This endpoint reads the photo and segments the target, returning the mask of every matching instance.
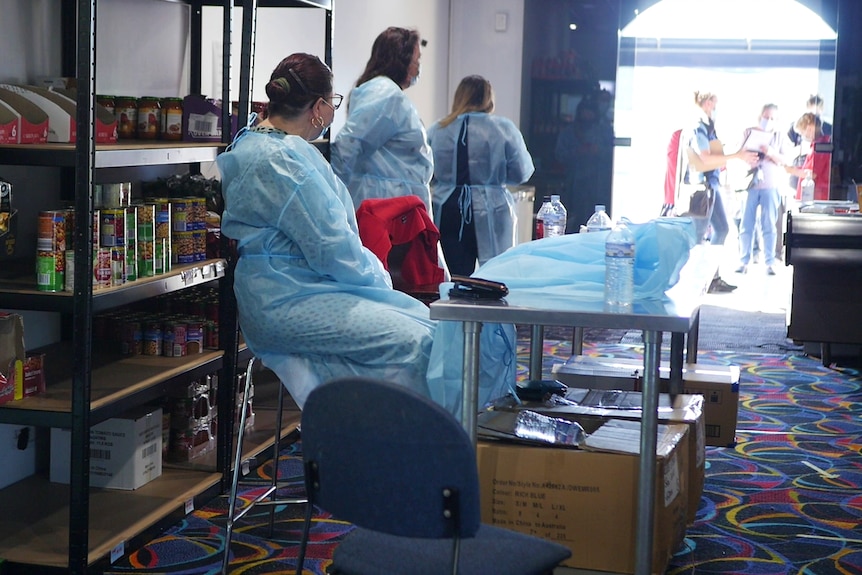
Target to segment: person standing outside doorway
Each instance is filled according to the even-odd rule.
[[[716,93],[695,91],[694,98],[696,115],[693,128],[682,133],[687,147],[686,152],[687,166],[684,178],[686,184],[701,186],[707,193],[708,201],[703,213],[693,214],[698,242],[708,240],[711,245],[723,245],[729,230],[729,226],[720,191],[720,173],[730,159],[740,159],[750,164],[756,159],[756,154],[741,149],[733,154],[725,154],[721,143],[716,134],[714,117],[718,99]],[[708,289],[709,293],[729,293],[737,288],[722,279],[717,271]]]
[[[740,230],[740,265],[735,272],[743,274],[747,273],[753,246],[758,207],[760,210],[760,221],[763,240],[762,244],[767,275],[775,275],[774,265],[776,257],[776,226],[781,200],[781,188],[786,186],[787,173],[786,168],[789,162],[790,142],[780,130],[776,130],[777,112],[777,105],[770,103],[763,106],[757,126],[749,128],[743,134],[744,147],[756,152],[758,156],[758,162],[752,169],[751,182],[748,189]]]

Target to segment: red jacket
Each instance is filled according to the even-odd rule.
[[[414,287],[440,284],[444,279],[444,270],[439,266],[438,253],[439,231],[433,222],[420,198],[413,195],[392,198],[363,200],[356,212],[359,235],[363,245],[373,252],[383,263],[385,268],[391,272],[388,260],[393,246],[409,243],[400,271],[401,277],[407,287]]]
[[[832,138],[826,134],[812,141],[812,148],[806,158],[802,170],[812,170],[812,175],[815,185],[814,200],[830,200],[831,173],[831,153],[815,152],[813,148],[815,143],[829,142]],[[801,185],[803,178],[799,178],[797,186],[796,199],[801,201]]]

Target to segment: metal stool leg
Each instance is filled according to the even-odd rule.
[[[275,505],[294,504],[307,504],[307,498],[300,498],[276,499],[275,495],[278,488],[278,475],[279,457],[283,424],[283,413],[284,385],[279,382],[276,418],[276,425],[273,448],[273,467],[271,480],[268,488],[257,496],[238,512],[236,508],[236,503],[238,487],[240,482],[245,427],[247,422],[247,411],[246,407],[253,380],[252,372],[257,358],[253,357],[249,362],[246,372],[241,401],[242,408],[238,428],[231,486],[229,496],[225,548],[222,564],[222,573],[227,573],[230,555],[230,545],[232,537],[234,524],[238,521],[256,505],[270,505],[269,522],[269,537],[273,537]]]

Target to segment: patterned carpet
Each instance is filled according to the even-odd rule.
[[[684,546],[671,561],[667,574],[843,575],[862,574],[862,374],[854,368],[824,368],[818,360],[793,353],[780,355],[730,352],[701,352],[698,362],[724,365],[737,364],[741,369],[738,441],[736,448],[707,448],[706,486],[696,521],[688,530]],[[117,562],[108,573],[214,574],[219,573],[226,498],[195,512],[155,540]],[[275,536],[266,538],[267,509],[254,510],[238,527],[231,549],[231,574],[293,573],[302,510],[296,506],[277,510]],[[321,514],[316,522],[305,573],[321,575],[335,546],[350,526]],[[625,344],[586,344],[585,354],[625,357],[637,357],[643,348]],[[282,452],[278,465],[301,488],[301,467],[296,444]],[[546,373],[553,362],[569,357],[569,341],[545,341]],[[526,370],[526,343],[519,346],[519,366],[522,377]],[[257,470],[258,476],[269,477],[271,464]]]

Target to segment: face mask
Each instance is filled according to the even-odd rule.
[[[421,66],[418,66],[416,75],[412,77],[410,81],[410,85],[411,87],[417,84],[419,77],[421,73]]]
[[[774,123],[772,119],[766,118],[761,118],[760,121],[760,128],[764,131],[772,131]]]

